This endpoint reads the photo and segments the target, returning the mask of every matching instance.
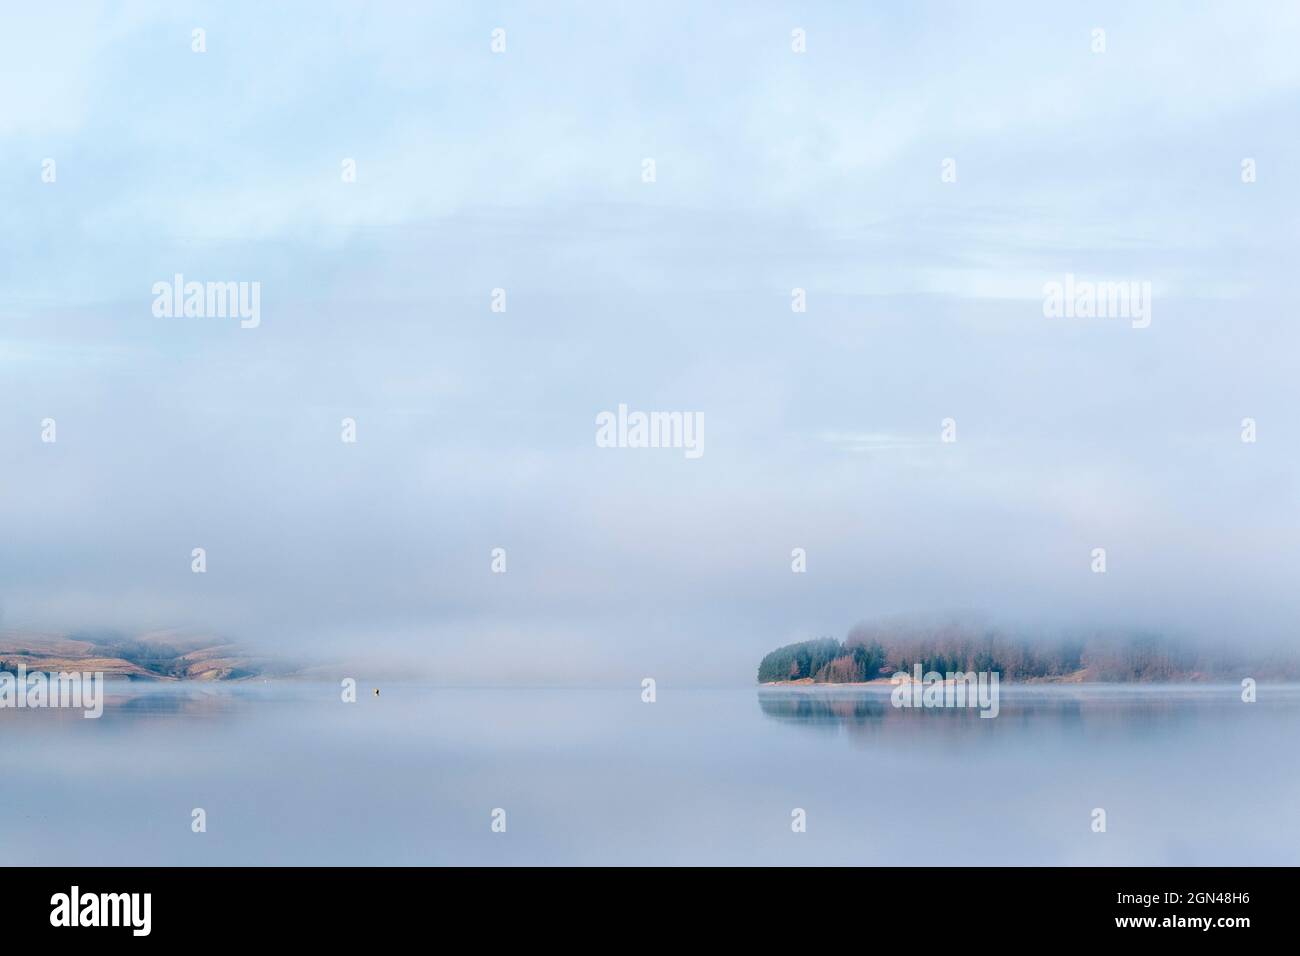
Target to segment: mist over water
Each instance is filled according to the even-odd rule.
[[[740,864],[1295,864],[1300,843],[1300,768],[1288,757],[1300,732],[1300,685],[1260,685],[1258,702],[1245,705],[1236,686],[1003,686],[999,717],[981,720],[977,712],[891,708],[888,688],[660,689],[656,704],[643,704],[635,689],[446,689],[394,684],[343,705],[336,685],[281,683],[231,686],[132,685],[94,722],[68,711],[8,712],[0,723],[0,746],[30,786],[0,788],[4,857],[10,864]],[[1106,809],[1108,832],[1091,832],[1091,812]],[[194,807],[207,813],[207,833],[190,832]],[[807,833],[791,832],[791,811],[807,811]],[[491,812],[506,810],[507,832],[491,832]]]
[[[1300,609],[1300,323],[1294,318],[1300,143],[1300,5],[1290,0],[700,4],[264,3],[7,4],[0,33],[0,672],[81,669],[142,679],[112,686],[104,713],[8,707],[0,680],[0,861],[9,864],[961,864],[1297,864],[1300,854]],[[972,674],[988,708],[898,708],[880,681],[924,672]],[[949,900],[922,893],[920,913],[947,915]]]

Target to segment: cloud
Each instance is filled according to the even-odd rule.
[[[990,13],[952,6],[934,23],[914,11],[810,12],[805,59],[788,52],[789,17],[763,10],[742,21],[697,7],[624,8],[597,18],[539,20],[524,8],[351,12],[348,7],[183,9],[149,5],[64,22],[30,14],[5,38],[5,203],[0,204],[1,577],[7,627],[202,626],[271,648],[379,656],[461,679],[748,679],[758,654],[788,639],[843,632],[858,618],[963,607],[1052,627],[1092,620],[1249,635],[1282,634],[1295,615],[1292,400],[1297,334],[1287,312],[1294,184],[1282,175],[1297,133],[1275,120],[1298,88],[1282,7],[1214,8],[1172,19],[1163,8]],[[1152,281],[1157,303],[1152,328],[1042,318],[1041,283],[1066,273]],[[594,414],[618,405],[703,412],[709,437],[703,459],[594,446]],[[150,285],[179,272],[198,280],[261,281],[263,325],[152,317]],[[1109,30],[1104,59],[1087,51],[1094,18]],[[492,56],[488,31],[504,22],[510,51]],[[1242,185],[1237,164],[1258,155],[1260,182]],[[189,28],[207,26],[209,53],[189,52]],[[1104,580],[1087,567],[1095,546],[1111,555]],[[44,155],[59,158],[58,183],[39,182]],[[1259,420],[1260,442],[1240,442],[1242,417]],[[188,570],[194,546],[210,553],[206,576]],[[790,573],[791,548],[808,550],[808,574]],[[509,573],[490,573],[493,547],[508,549]],[[358,183],[340,182],[342,158],[358,159]],[[657,158],[658,182],[639,181],[643,157]],[[358,421],[356,445],[339,441],[342,418]],[[39,441],[44,418],[58,420],[58,443]],[[940,161],[957,159],[957,183],[940,182]],[[807,290],[808,312],[790,311],[792,288]],[[957,443],[938,442],[946,417],[957,420]],[[509,291],[505,314],[488,308],[496,287]],[[12,77],[47,84],[27,98]]]

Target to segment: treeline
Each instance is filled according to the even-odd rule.
[[[765,682],[811,678],[816,681],[835,683],[861,682],[875,678],[886,662],[884,649],[878,644],[870,645],[860,644],[850,647],[831,637],[784,646],[765,656],[759,666],[758,681]]]
[[[904,671],[911,673],[919,662],[922,672],[998,672],[1004,680],[1058,679],[1072,676],[1077,680],[1115,682],[1193,680],[1252,676],[1275,680],[1300,678],[1300,665],[1294,655],[1279,653],[1248,655],[1232,649],[1180,642],[1155,634],[1107,635],[1067,639],[1023,639],[990,631],[974,632],[958,628],[926,629],[860,625],[852,630],[845,641],[824,638],[785,646],[765,655],[758,668],[758,682],[810,679],[816,682],[839,683],[862,682]]]

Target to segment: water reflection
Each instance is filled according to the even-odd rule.
[[[813,732],[846,732],[855,737],[938,735],[951,736],[1004,735],[1010,732],[1135,736],[1193,731],[1206,720],[1220,725],[1275,718],[1281,713],[1300,716],[1300,685],[1262,685],[1257,702],[1243,703],[1240,688],[1234,685],[1089,685],[1001,685],[998,716],[986,718],[975,708],[949,707],[923,708],[893,706],[889,686],[836,686],[762,687],[756,697],[764,717]]]
[[[459,689],[385,684],[383,696],[342,703],[337,684],[257,684],[129,686],[110,690],[102,719],[86,720],[74,711],[0,711],[0,746],[25,780],[0,789],[0,844],[7,862],[50,865],[302,865],[810,863],[907,865],[931,860],[917,846],[942,847],[942,862],[973,865],[1062,863],[1073,865],[1294,863],[1300,850],[1300,767],[1287,759],[1300,735],[1300,689],[1261,685],[1258,704],[1243,704],[1237,687],[1002,687],[999,717],[981,718],[978,710],[894,709],[887,688],[757,688],[711,689],[674,689],[649,707],[635,686],[594,689]],[[1106,807],[1113,831],[1103,840],[1089,828],[1090,810]],[[490,832],[489,811],[509,808],[509,838]],[[191,808],[205,807],[211,829],[205,838],[190,832]],[[790,808],[808,809],[810,829],[792,840]]]

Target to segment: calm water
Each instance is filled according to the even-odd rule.
[[[345,706],[333,685],[134,686],[96,721],[60,711],[0,711],[0,859],[11,864],[802,864],[1295,864],[1300,861],[1300,687],[1261,686],[1257,704],[1242,704],[1237,687],[1003,688],[1001,714],[990,721],[971,712],[894,710],[878,689],[680,690],[660,686],[658,703],[642,704],[639,688],[566,690],[442,689],[393,685]],[[1108,811],[1108,833],[1090,831],[1092,808]],[[207,810],[207,833],[190,832],[193,807]],[[791,809],[807,811],[807,833],[791,833]],[[490,832],[491,811],[507,811],[507,833]]]

